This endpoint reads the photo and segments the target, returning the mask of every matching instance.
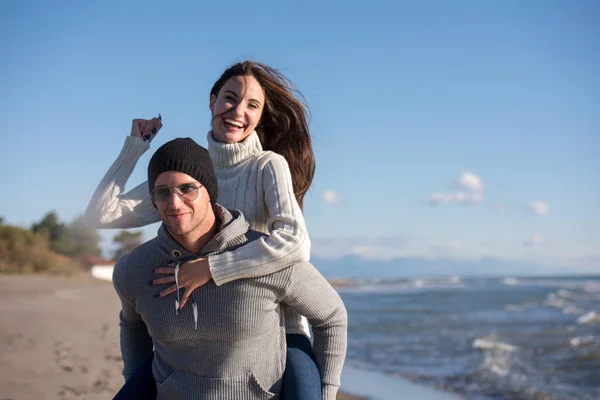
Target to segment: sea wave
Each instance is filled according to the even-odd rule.
[[[478,338],[473,341],[472,347],[477,349],[490,350],[497,350],[507,352],[514,352],[520,349],[518,348],[520,347],[498,341],[494,338],[488,337],[484,337],[482,338]]]
[[[548,293],[545,303],[546,305],[559,309],[564,310],[567,308],[572,306],[572,299],[563,297],[558,293],[550,293],[549,295]]]
[[[591,311],[581,316],[577,319],[577,324],[581,325],[588,324],[596,323],[600,323],[600,315],[593,311]]]
[[[586,345],[593,344],[600,339],[600,336],[595,336],[590,335],[586,336],[582,336],[571,338],[569,341],[570,346],[574,347],[578,347]]]
[[[519,285],[520,283],[520,281],[518,279],[510,277],[507,277],[502,280],[502,282],[503,284],[508,285]]]
[[[520,311],[533,308],[539,305],[539,303],[533,302],[526,302],[528,303],[520,304],[509,304],[504,307],[505,312],[506,311]]]
[[[410,291],[428,289],[458,289],[466,287],[467,283],[457,276],[451,276],[453,277],[433,278],[397,279],[362,279],[354,281],[353,284],[340,288],[345,292],[376,292],[380,293],[395,292]]]
[[[524,279],[516,281],[519,283],[517,284],[562,289],[568,295],[569,291],[580,291],[590,293],[600,293],[600,283],[596,278],[595,280],[589,279]]]

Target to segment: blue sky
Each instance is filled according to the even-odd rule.
[[[203,145],[209,128],[208,91],[227,65],[248,58],[279,68],[301,89],[312,112],[311,127],[317,161],[316,177],[305,203],[305,214],[316,255],[331,257],[354,254],[370,258],[404,256],[474,258],[485,256],[533,260],[549,266],[560,264],[600,272],[600,24],[600,2],[539,1],[372,2],[310,1],[287,4],[272,2],[126,2],[0,2],[0,122],[0,185],[0,214],[10,223],[28,226],[52,209],[67,221],[82,213],[97,184],[119,152],[133,118],[151,118],[161,112],[165,126],[152,145],[152,149],[176,136],[193,136]],[[144,180],[151,150],[141,159],[131,179],[130,188]],[[155,225],[143,229],[148,240],[157,230]],[[115,231],[102,231],[107,242]]]

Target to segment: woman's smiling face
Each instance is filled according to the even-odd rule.
[[[235,143],[240,142],[247,138],[256,128],[260,121],[265,103],[265,94],[259,82],[252,76],[236,76],[229,79],[222,87],[217,96],[211,95],[210,102],[210,108],[213,115],[212,124],[213,137],[216,141],[224,143]]]

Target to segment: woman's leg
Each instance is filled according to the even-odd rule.
[[[155,400],[157,395],[156,388],[156,383],[153,374],[152,369],[153,355],[146,360],[144,364],[137,369],[127,380],[124,385],[112,400],[130,400],[134,399],[147,400]]]
[[[287,350],[287,357],[286,366],[283,378],[282,393],[282,400],[321,400],[322,396],[321,387],[321,379],[319,371],[315,361],[310,340],[305,336],[301,334],[286,334]]]

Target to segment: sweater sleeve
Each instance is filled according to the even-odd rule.
[[[160,216],[151,201],[147,182],[142,183],[127,193],[123,193],[125,186],[141,156],[148,150],[149,144],[137,137],[127,136],[123,147],[119,155],[100,182],[89,203],[83,217],[86,225],[98,229],[124,229],[145,226],[160,220]]]
[[[289,306],[298,313],[307,317],[312,326],[314,336],[313,351],[321,376],[322,391],[324,400],[335,400],[341,381],[341,375],[346,355],[347,345],[347,312],[342,300],[337,292],[312,264],[305,262],[296,264],[291,270],[290,279],[281,301]]]
[[[212,276],[216,284],[220,285],[237,279],[264,276],[278,271],[294,263],[302,261],[308,261],[310,257],[310,243],[303,215],[294,195],[290,170],[286,161],[281,155],[275,155],[263,167],[262,174],[263,190],[265,194],[264,199],[268,217],[267,226],[269,235],[247,244],[233,251],[209,256],[209,263]]]
[[[149,357],[153,350],[153,342],[151,337],[148,332],[146,324],[136,310],[134,301],[126,296],[125,292],[121,288],[124,284],[125,274],[120,272],[122,268],[127,268],[127,265],[123,266],[123,261],[127,258],[124,255],[115,266],[113,277],[113,285],[121,301],[122,307],[119,316],[120,324],[120,340],[121,352],[124,365],[122,373],[126,381]]]

